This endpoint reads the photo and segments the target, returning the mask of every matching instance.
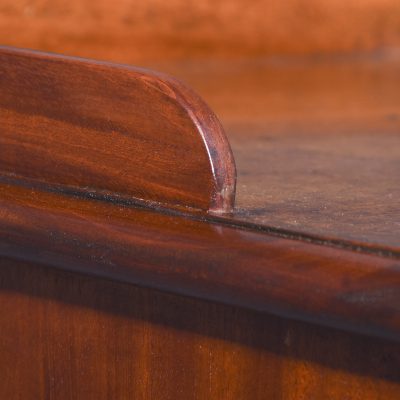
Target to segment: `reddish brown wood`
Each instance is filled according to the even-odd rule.
[[[0,375],[0,398],[5,399],[88,399],[231,400],[309,400],[397,400],[400,396],[400,344],[348,333],[223,305],[173,295],[98,278],[86,277],[76,273],[67,273],[39,265],[0,258]]]
[[[227,63],[208,60],[201,63],[166,63],[161,67],[188,82],[206,99],[221,119],[234,153],[238,174],[235,211],[228,219],[232,223],[304,237],[356,248],[361,246],[379,252],[400,254],[400,91],[400,61],[383,58],[378,60],[358,59],[350,60],[293,60],[289,62],[258,59]]]
[[[83,192],[86,196],[109,197],[149,201],[171,207],[219,212],[231,211],[235,189],[235,167],[230,148],[218,119],[199,97],[179,82],[164,75],[131,67],[2,47],[0,51],[0,116],[1,132],[0,173],[16,179],[25,178],[62,190]]]
[[[229,218],[208,217],[208,221],[237,225],[236,229],[185,221],[177,217],[146,214],[129,208],[113,209],[115,205],[69,199],[62,202],[64,209],[53,208],[63,197],[59,195],[40,194],[40,189],[27,192],[12,186],[4,185],[2,191],[3,211],[3,254],[15,257],[24,257],[63,268],[74,269],[171,291],[244,306],[339,327],[398,339],[399,332],[398,307],[398,252],[395,229],[385,230],[389,221],[396,225],[396,213],[384,212],[374,217],[373,225],[367,221],[370,231],[382,227],[386,236],[376,241],[376,236],[358,239],[359,227],[354,222],[353,237],[339,228],[321,230],[324,224],[314,210],[319,202],[310,202],[310,211],[283,206],[288,190],[280,192],[276,187],[274,201],[283,205],[270,211],[268,204],[255,208],[251,197],[247,197],[249,210],[235,210]],[[260,190],[264,195],[271,175],[282,173],[282,168],[266,168],[258,162],[259,168],[253,165],[255,150],[265,150],[269,135],[268,130],[252,131],[248,116],[260,111],[254,105],[266,106],[260,93],[255,91],[253,106],[243,114],[229,110],[228,127],[243,123],[242,130],[234,131],[232,136],[238,147],[248,139],[253,148],[242,157],[252,168],[242,170],[242,175],[251,185],[255,194]],[[392,119],[381,120],[392,107],[390,101],[365,121],[360,119],[364,114],[355,113],[356,122],[346,125],[346,131],[354,137],[361,129],[382,127],[383,139],[396,140]],[[302,234],[269,222],[276,218],[285,220],[288,211],[307,217]],[[393,163],[388,163],[388,174],[374,174],[366,186],[368,191],[375,182],[379,193],[381,183],[396,179],[396,146],[392,145]],[[295,149],[301,145],[290,127],[289,131],[281,131],[271,137]],[[332,145],[328,136],[322,136],[317,153],[324,169],[324,157]],[[326,120],[332,123],[327,133],[334,132],[348,122],[348,116],[342,120],[328,112]],[[107,216],[121,211],[122,228],[104,222]],[[56,247],[50,234],[58,231],[57,237],[70,236],[72,241]],[[10,173],[2,178],[3,182],[32,186],[31,182],[15,179]],[[301,114],[296,117],[308,128],[316,118]],[[357,148],[363,154],[371,155],[379,149],[374,145]],[[43,159],[37,159],[39,168],[28,172],[46,176]],[[369,201],[364,207],[364,217],[372,214],[377,205]],[[122,205],[126,199],[102,196],[103,200]],[[355,174],[347,176],[357,194],[357,169]],[[278,237],[246,231],[242,228],[267,231]],[[111,254],[119,260],[103,262],[103,254]],[[296,152],[281,160],[282,165],[291,163]],[[144,240],[150,247],[137,247],[135,240]],[[33,203],[22,198],[28,194],[38,197]],[[349,251],[328,248],[332,244],[353,250]],[[265,130],[269,118],[257,120]],[[337,151],[334,159],[341,165],[341,152]],[[369,255],[353,252],[361,249],[375,254]],[[275,118],[285,118],[285,111],[280,110]],[[383,202],[382,206],[391,210],[392,202]],[[223,100],[227,98],[226,92],[217,90]],[[130,232],[128,236],[120,235],[120,229]],[[92,233],[99,224],[103,228],[100,232]],[[383,161],[385,153],[380,151],[377,157]],[[87,215],[94,215],[102,209],[99,219]],[[299,177],[302,183],[307,182],[307,175]],[[358,162],[359,169],[370,164]],[[220,87],[229,87],[222,78]],[[316,69],[310,68],[306,74],[313,74]],[[180,225],[175,230],[165,225]],[[268,196],[261,196],[258,200],[267,201]],[[333,206],[341,205],[332,197]],[[332,97],[333,104],[342,98]],[[14,162],[15,168],[26,168]],[[81,244],[76,248],[70,245],[76,242]],[[396,100],[396,95],[390,95],[389,100]],[[357,210],[358,203],[354,203],[353,212]],[[40,204],[39,211],[35,203],[38,199]],[[334,77],[331,71],[325,78]],[[86,223],[80,224],[77,215]],[[51,119],[55,127],[59,121]],[[371,118],[377,125],[369,125]],[[141,222],[141,215],[149,215]],[[185,237],[187,228],[192,233]],[[317,187],[323,193],[323,184]],[[41,190],[53,188],[41,186]],[[307,165],[308,157],[302,160]],[[377,202],[383,199],[376,195]]]
[[[94,58],[133,63],[170,59],[205,58],[270,56],[335,55],[374,52],[396,49],[400,43],[399,27],[400,23],[400,8],[397,0],[277,0],[271,2],[264,0],[254,0],[250,3],[245,0],[220,0],[217,5],[214,0],[199,0],[191,3],[189,8],[186,0],[150,0],[142,2],[131,0],[101,0],[95,2],[87,0],[54,0],[50,1],[36,0],[2,0],[0,7],[0,42],[9,45],[32,48]]]
[[[219,124],[197,97],[169,78],[126,67],[26,52],[0,51],[0,165],[2,169],[0,195],[0,398],[62,398],[259,399],[399,399],[400,278],[399,205],[399,63],[386,48],[399,45],[397,1],[391,0],[306,2],[289,0],[273,4],[256,3],[243,7],[219,6],[204,0],[188,6],[180,1],[139,4],[71,1],[66,5],[56,2],[4,3],[0,8],[0,36],[3,42],[101,58],[129,61],[201,56],[350,54],[349,58],[333,57],[327,62],[277,58],[218,64],[211,60],[159,65],[186,79],[207,98],[224,121],[239,164],[239,193],[237,207],[229,216],[193,215],[185,211],[230,210],[232,195],[226,203],[218,197],[221,187],[234,185],[233,161]],[[184,167],[182,180],[166,168],[179,159]],[[372,58],[358,58],[355,53],[372,51]],[[135,284],[176,293],[169,295]],[[201,149],[194,161],[192,148]],[[293,320],[313,321],[319,326]],[[178,131],[192,136],[173,135]]]
[[[315,322],[320,324],[400,340],[400,260],[328,247],[210,223],[101,201],[76,199],[69,196],[41,192],[26,188],[2,184],[0,188],[0,255],[42,263],[55,267],[98,276],[195,297],[242,306],[287,317]]]

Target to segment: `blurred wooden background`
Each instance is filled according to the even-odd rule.
[[[230,58],[239,56],[336,55],[371,53],[378,51],[393,52],[400,46],[400,2],[396,0],[272,0],[235,1],[229,0],[216,1],[210,0],[151,0],[139,2],[131,0],[30,0],[1,0],[0,5],[0,42],[4,44],[116,61],[136,63],[169,59],[196,59],[209,56],[216,58]]]

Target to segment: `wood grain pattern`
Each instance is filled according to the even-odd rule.
[[[175,59],[200,59],[204,57],[221,58],[306,55],[311,56],[363,53],[396,50],[400,44],[400,7],[398,0],[267,0],[239,1],[221,0],[217,3],[212,0],[200,0],[188,2],[184,0],[149,0],[142,2],[131,0],[98,0],[94,2],[89,0],[29,0],[2,0],[0,6],[0,42],[9,45],[57,52],[86,57],[137,64],[156,60]]]
[[[239,192],[237,206],[229,215],[217,216],[204,211],[232,211],[235,178],[233,158],[218,121],[199,98],[172,79],[143,70],[38,53],[0,48],[0,377],[0,398],[21,399],[129,398],[160,399],[306,399],[397,400],[400,396],[400,355],[399,129],[398,58],[395,50],[399,45],[399,7],[396,1],[311,1],[255,2],[241,6],[204,0],[189,5],[178,0],[162,4],[157,0],[132,6],[131,1],[56,2],[3,2],[0,6],[0,38],[3,42],[94,57],[126,61],[184,58],[186,63],[158,64],[162,70],[174,70],[198,89],[222,117],[239,164]],[[310,61],[282,57],[220,64],[213,61],[187,62],[188,57],[313,55]],[[329,63],[317,61],[320,55],[349,54],[349,58],[331,57]],[[170,166],[180,165],[179,174],[171,174]],[[370,52],[371,58],[356,58],[360,52]]]
[[[369,59],[317,61],[293,60],[289,62],[258,59],[226,63],[208,59],[200,63],[163,63],[162,68],[190,83],[208,102],[220,117],[232,147],[237,166],[238,178],[235,211],[229,218],[230,222],[267,230],[277,230],[293,236],[294,233],[356,248],[362,246],[384,252],[400,253],[400,91],[400,60]]]
[[[30,179],[61,190],[82,191],[87,196],[107,196],[148,201],[172,207],[219,212],[229,211],[233,205],[235,189],[235,167],[230,148],[218,119],[199,97],[177,81],[164,75],[130,67],[2,47],[0,51],[0,112],[1,134],[0,173],[10,177]]]
[[[0,254],[8,257],[36,262],[59,268],[164,290],[178,294],[247,307],[256,310],[362,333],[400,340],[400,260],[333,248],[230,227],[142,209],[101,201],[80,199],[53,193],[47,193],[17,186],[2,184],[0,188]]]
[[[45,399],[54,400],[74,399],[217,400],[344,400],[397,400],[400,396],[400,344],[279,318],[238,308],[176,296],[97,278],[86,277],[76,273],[67,273],[39,265],[0,258],[0,324],[1,328],[0,351],[0,398],[14,400]]]

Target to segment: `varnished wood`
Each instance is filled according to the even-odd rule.
[[[363,247],[379,252],[400,253],[400,99],[400,60],[382,57],[378,59],[285,61],[278,62],[260,59],[227,63],[209,60],[195,63],[163,63],[162,68],[185,80],[206,99],[220,117],[232,147],[238,169],[238,180],[235,212],[228,218],[231,222],[266,230],[277,230],[290,236],[294,234],[354,248]]]
[[[0,324],[1,328],[0,351],[0,397],[6,399],[47,399],[51,400],[86,399],[189,400],[262,400],[266,399],[303,400],[397,400],[400,396],[400,344],[261,314],[238,308],[171,295],[130,285],[58,271],[52,268],[0,258]]]
[[[235,167],[230,148],[218,119],[199,97],[179,82],[164,75],[124,66],[3,47],[0,51],[0,112],[1,133],[0,174],[17,179],[30,179],[60,190],[83,192],[85,196],[116,197],[128,200],[143,200],[171,207],[219,212],[230,211],[233,205],[235,189]]]
[[[57,268],[99,276],[214,301],[243,306],[253,309],[348,330],[400,340],[400,260],[319,245],[216,224],[160,213],[154,211],[100,201],[80,199],[3,184],[0,188],[0,255],[47,264]]]
[[[186,182],[197,194],[183,202],[176,192],[160,200],[158,189],[147,191],[152,202],[137,201],[138,193],[127,196],[119,174],[105,175],[101,157],[87,176],[80,176],[83,158],[93,153],[87,141],[74,150],[68,184],[60,185],[58,170],[42,153],[26,158],[28,148],[18,147],[28,131],[46,116],[46,130],[56,135],[78,129],[82,139],[102,144],[102,154],[117,155],[114,171],[132,162],[123,141],[104,140],[122,132],[107,122],[105,110],[116,117],[126,105],[132,106],[127,76],[123,79],[105,63],[92,64],[81,77],[90,82],[106,68],[108,78],[122,86],[112,91],[110,82],[99,81],[97,87],[115,107],[87,109],[90,86],[70,79],[66,68],[54,70],[54,80],[47,74],[2,63],[9,74],[5,94],[17,88],[25,94],[36,85],[43,100],[40,104],[30,96],[14,96],[13,107],[0,109],[3,130],[22,116],[14,153],[1,142],[0,159],[13,161],[0,181],[0,398],[26,398],[250,399],[328,399],[397,400],[400,396],[400,340],[399,143],[398,7],[396,1],[351,1],[253,3],[242,6],[203,1],[189,5],[180,1],[143,3],[71,2],[66,5],[56,2],[0,5],[0,37],[4,43],[117,61],[141,62],[184,79],[202,95],[222,119],[238,165],[239,181],[237,207],[225,216],[204,213],[207,209],[227,210],[231,207],[212,207],[205,182],[195,171]],[[63,77],[63,90],[78,96],[79,104],[67,101],[54,108],[45,99],[57,100],[51,88]],[[147,80],[140,88],[155,94],[156,103],[135,105],[158,112],[166,89]],[[70,148],[64,140],[41,142],[60,155]],[[174,81],[157,75],[174,93],[186,90]],[[143,162],[138,172],[148,185],[149,174]],[[29,144],[32,148],[48,133],[38,132]],[[97,178],[97,187],[85,187],[87,177]],[[83,61],[63,58],[63,62],[75,67]],[[26,85],[10,76],[31,76]],[[184,121],[196,129],[192,115]],[[62,59],[50,55],[52,66]],[[15,170],[25,171],[25,178],[15,175]],[[69,183],[79,177],[80,188]],[[123,121],[131,123],[131,115],[125,114]],[[231,58],[228,64],[215,58]],[[137,117],[138,127],[147,122]],[[160,111],[167,121],[172,116]],[[182,119],[173,119],[177,128]]]
[[[184,0],[150,0],[143,2],[131,0],[103,0],[99,1],[81,0],[58,0],[46,1],[2,0],[0,8],[0,42],[5,44],[114,61],[133,63],[170,59],[235,58],[239,56],[251,57],[307,55],[311,56],[344,54],[351,55],[366,52],[390,51],[399,47],[400,8],[397,0],[277,0],[229,1],[198,0],[189,4]]]
[[[208,100],[221,116],[239,163],[239,183],[237,207],[226,220],[235,224],[259,227],[268,231],[278,231],[289,236],[301,236],[344,247],[369,249],[390,254],[399,254],[400,194],[398,185],[400,165],[397,107],[400,102],[396,89],[398,62],[389,59],[378,64],[372,60],[355,61],[351,63],[304,62],[297,65],[285,64],[276,65],[260,61],[233,63],[173,64],[164,63],[161,67],[189,82]],[[144,198],[137,185],[149,185],[148,199],[158,202],[164,194],[148,181],[149,171],[146,167],[156,168],[157,157],[145,146],[151,155],[138,154],[140,160],[146,159],[138,168],[133,168],[134,157],[115,140],[109,143],[116,147],[117,157],[110,157],[97,140],[94,152],[91,146],[93,140],[103,136],[100,118],[83,146],[102,164],[107,156],[114,168],[107,176],[118,176],[119,181],[101,179],[106,171],[96,172],[80,156],[81,147],[76,147],[72,139],[70,149],[77,159],[65,160],[65,164],[54,168],[58,155],[64,157],[66,139],[60,130],[61,142],[52,144],[58,149],[42,166],[41,154],[46,154],[52,135],[41,135],[42,148],[32,148],[35,135],[29,140],[24,129],[18,127],[22,143],[28,142],[30,147],[20,146],[14,135],[1,156],[11,161],[6,166],[10,179],[19,169],[31,176],[44,178],[53,177],[56,184],[60,174],[66,172],[73,183],[80,182],[88,196],[106,197],[113,191],[102,191],[102,186],[110,187],[118,196],[132,189],[123,185],[126,175],[120,178],[121,163],[128,158],[135,180],[132,184],[136,197]],[[211,155],[216,170],[221,170],[219,181],[226,180],[225,185],[233,190],[230,182],[234,181],[234,168],[229,146],[224,138],[212,144],[218,150]],[[184,170],[186,185],[197,192],[204,189]],[[87,184],[89,176],[84,166],[91,168],[97,188]],[[164,183],[170,185],[169,170],[162,170],[157,179],[164,179]],[[176,190],[164,197],[163,202],[176,202]],[[232,192],[221,209],[228,210],[234,200]],[[18,158],[31,153],[37,156],[27,158],[30,162],[20,163]],[[185,163],[175,158],[178,170]],[[280,99],[278,103],[274,94],[280,92]],[[186,154],[189,163],[193,151]],[[237,96],[230,95],[234,86]],[[87,117],[82,117],[81,123],[87,123]],[[81,164],[70,168],[76,160]],[[53,128],[64,123],[58,121]],[[10,140],[4,134],[2,140]],[[11,113],[6,118],[13,120]],[[320,110],[318,104],[325,104]]]

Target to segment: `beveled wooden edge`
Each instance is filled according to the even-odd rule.
[[[155,212],[149,209],[142,209],[94,200],[89,201],[68,196],[0,183],[0,256],[28,261],[66,270],[107,278],[127,283],[247,308],[345,330],[400,341],[400,260],[273,236],[268,234],[175,215]]]
[[[128,175],[125,182],[117,173],[118,183],[111,187],[112,173],[105,175],[99,188],[98,182],[102,178],[97,170],[96,182],[91,171],[73,164],[68,165],[62,157],[58,158],[52,141],[39,136],[46,126],[36,122],[29,128],[40,133],[35,138],[34,146],[25,143],[26,132],[15,129],[11,140],[22,145],[12,157],[5,145],[11,147],[4,134],[0,135],[0,145],[7,150],[0,152],[0,174],[16,179],[31,180],[33,185],[39,183],[63,192],[74,191],[92,197],[96,195],[142,201],[188,211],[206,211],[219,214],[232,211],[234,204],[236,180],[236,169],[232,151],[218,118],[199,96],[179,81],[162,73],[130,66],[15,48],[0,46],[0,111],[14,113],[11,117],[6,116],[7,128],[11,130],[19,124],[14,121],[20,117],[44,117],[47,126],[60,121],[69,123],[65,134],[76,138],[76,144],[80,144],[82,136],[80,129],[89,127],[93,132],[114,133],[119,127],[123,135],[129,134],[128,140],[132,140],[131,148],[124,150],[132,155],[128,160],[130,171],[142,173],[133,180]],[[92,98],[94,106],[84,105],[90,112],[80,115],[77,106],[67,103],[70,98],[79,98],[74,82],[67,82],[72,77],[65,73],[70,67],[75,78],[87,79],[87,83],[80,86],[84,100]],[[63,105],[55,110],[43,88],[49,81],[57,94],[62,93],[63,99],[56,99]],[[163,172],[163,164],[168,163],[168,173],[148,177],[146,168],[156,165],[160,157],[159,171]],[[45,153],[37,151],[38,144],[50,154],[55,154],[54,170],[44,166]],[[161,155],[157,144],[161,125],[164,139],[171,137],[171,147],[165,146]],[[86,178],[74,184],[75,177],[66,177],[69,167],[76,168]],[[153,113],[149,117],[147,108],[142,115],[129,115],[130,109],[143,108],[146,103]],[[100,149],[109,145],[99,134],[92,142]],[[102,91],[102,87],[114,80],[115,89],[110,90],[108,99]],[[111,171],[116,167],[106,158],[102,158],[101,168]],[[118,114],[127,115],[126,120],[113,121],[113,107],[118,109]],[[65,151],[70,158],[81,156],[75,150],[66,146]],[[121,92],[126,82],[135,87],[136,92]],[[110,153],[121,154],[121,146],[106,150]],[[141,128],[150,122],[153,126],[147,127],[144,139]],[[178,135],[185,135],[181,149],[176,149],[180,146]],[[138,131],[142,136],[134,143]],[[145,139],[144,151],[139,146]],[[103,114],[107,116],[108,121],[100,119]],[[123,96],[129,97],[127,101],[121,100]],[[149,160],[147,166],[143,164],[143,160]],[[179,183],[170,184],[173,179]],[[156,144],[152,148],[151,141]]]

